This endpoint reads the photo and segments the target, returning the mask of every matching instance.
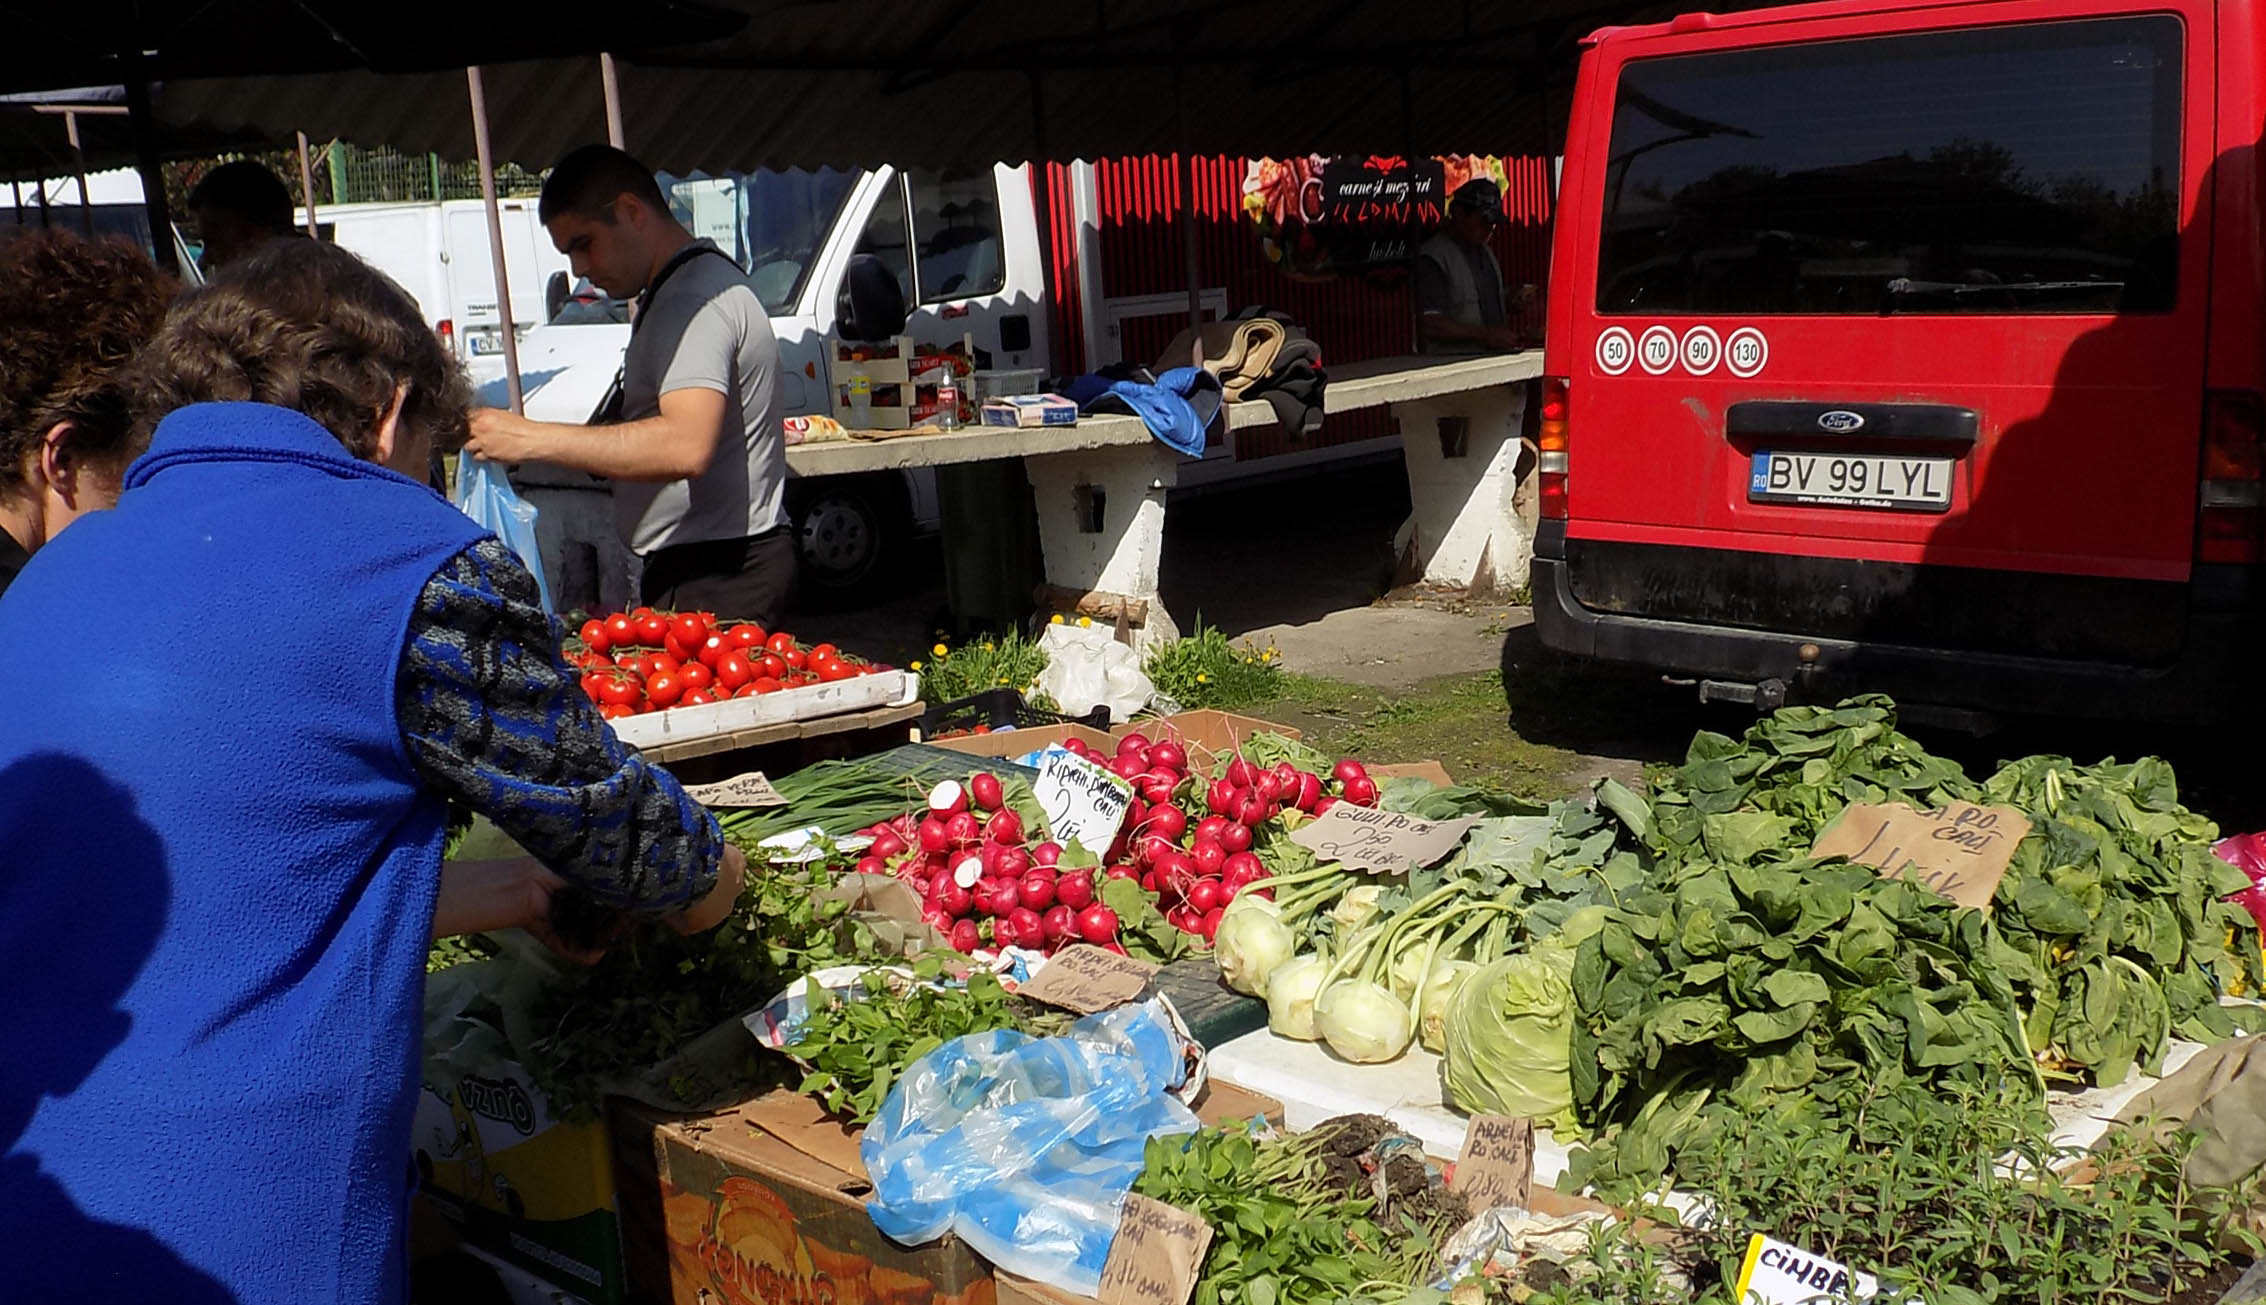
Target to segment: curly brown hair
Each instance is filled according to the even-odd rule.
[[[464,372],[399,284],[345,250],[310,239],[270,241],[179,299],[134,372],[138,425],[145,435],[169,412],[194,402],[255,401],[297,410],[327,428],[358,458],[375,459],[377,428],[400,386],[408,386],[401,419],[428,432],[438,448],[452,449],[463,442],[472,393]]]
[[[27,468],[47,433],[61,422],[73,425],[72,451],[114,475],[137,453],[123,372],[132,358],[154,334],[178,286],[140,250],[124,239],[94,241],[62,229],[25,232],[0,245],[0,495],[25,489]]]

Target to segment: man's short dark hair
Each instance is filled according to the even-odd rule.
[[[612,202],[626,193],[664,216],[672,213],[651,171],[627,152],[609,146],[593,144],[574,149],[558,161],[543,184],[538,209],[539,220],[547,224],[560,215],[570,212],[589,219],[612,221]]]
[[[286,183],[267,168],[252,160],[239,160],[222,165],[204,176],[189,193],[188,202],[193,211],[223,213],[265,229],[282,233],[294,230],[294,202]]]

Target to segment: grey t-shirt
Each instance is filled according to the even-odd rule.
[[[702,253],[687,260],[669,276],[639,317],[625,360],[622,415],[625,421],[656,416],[662,394],[696,387],[725,395],[723,433],[709,470],[698,478],[658,484],[616,481],[614,491],[617,525],[632,550],[643,556],[665,546],[758,535],[784,522],[783,491],[786,474],[783,431],[777,404],[778,347],[765,310],[749,279],[729,256]]]

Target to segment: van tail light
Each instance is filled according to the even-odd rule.
[[[1568,465],[1569,383],[1564,377],[1543,377],[1541,384],[1539,419],[1536,428],[1536,474],[1540,517],[1545,520],[1567,520],[1569,515]]]
[[[456,349],[455,331],[452,319],[443,319],[437,325],[437,332],[442,343],[453,356]]]
[[[2243,391],[2212,391],[2206,397],[2197,558],[2204,563],[2255,563],[2260,560],[2262,528],[2266,528],[2266,448],[2262,448],[2262,437],[2266,437],[2266,407],[2255,392]]]

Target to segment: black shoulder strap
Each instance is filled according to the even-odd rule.
[[[709,254],[729,258],[722,250],[704,242],[695,242],[673,256],[655,275],[649,284],[638,296],[632,322],[633,334],[641,323],[647,309],[662,287],[674,273],[701,254]]]

